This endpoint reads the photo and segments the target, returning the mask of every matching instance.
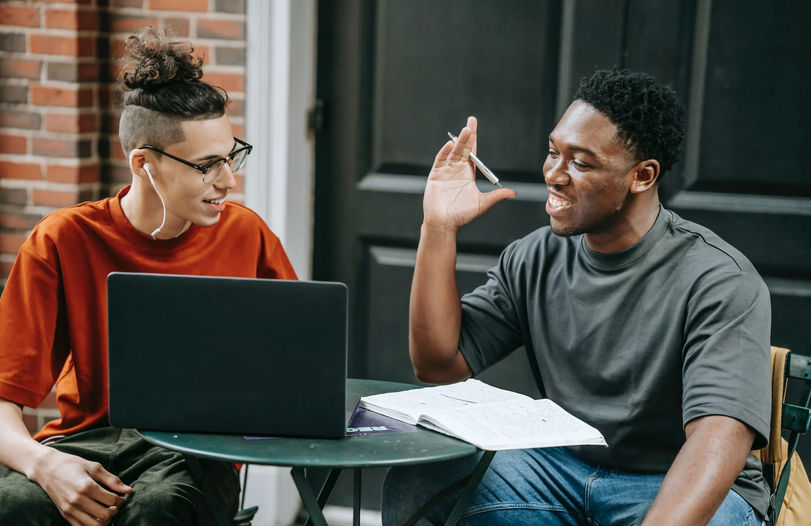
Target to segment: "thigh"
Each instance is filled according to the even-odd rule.
[[[21,474],[10,470],[0,480],[0,525],[12,524],[17,525],[54,525],[67,526],[68,522],[64,520],[56,507],[42,488]],[[79,432],[51,443],[47,446],[65,453],[80,457],[90,461],[99,462],[107,469],[110,454],[118,437],[118,431],[111,428],[101,428]]]
[[[647,475],[610,472],[596,478],[587,486],[587,508],[596,523],[602,525],[633,526],[641,524],[658,493],[665,475]],[[731,489],[727,496],[707,526],[760,526],[761,521],[748,503]]]
[[[181,454],[149,444],[134,432],[125,430],[122,434],[121,442],[112,460],[119,477],[134,489],[126,498],[126,502],[119,513],[115,522],[116,526],[161,525],[207,526],[216,524],[209,503],[188,469],[187,463]],[[239,480],[234,464],[202,459],[201,464],[227,515],[232,518],[238,508]]]
[[[120,437],[120,430],[109,427],[103,427],[81,431],[49,443],[46,445],[64,453],[80,457],[90,461],[100,463],[105,469],[109,470],[110,458]]]
[[[605,526],[633,526],[640,525],[656,497],[665,475],[661,474],[636,474],[601,470],[588,482],[586,494],[587,508],[595,523]]]
[[[591,473],[591,467],[577,459],[561,448],[503,451],[497,453],[460,520],[460,524],[470,525],[487,524],[523,524],[574,525],[583,523],[583,485]],[[401,524],[434,495],[473,471],[480,456],[474,456],[454,461],[391,470],[384,486],[383,503],[384,524]],[[439,503],[420,524],[443,524],[463,490],[459,489],[454,494]]]
[[[762,520],[754,510],[739,494],[731,490],[707,526],[761,526]]]
[[[0,477],[0,525],[29,526],[68,526],[56,507],[42,488],[37,484],[31,481],[25,476],[10,469],[4,476]]]

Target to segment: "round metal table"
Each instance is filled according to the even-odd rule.
[[[280,438],[250,440],[241,435],[228,435],[138,431],[148,442],[184,454],[190,469],[206,494],[221,526],[230,526],[231,521],[225,517],[218,499],[207,483],[198,458],[204,458],[237,463],[283,466],[292,466],[291,474],[312,522],[318,526],[327,526],[321,511],[343,468],[354,469],[354,522],[359,525],[361,468],[387,467],[435,462],[464,457],[479,452],[474,445],[418,427],[416,432],[383,433],[332,439]],[[362,396],[419,388],[415,385],[373,380],[347,379],[347,394]],[[482,477],[494,453],[486,451],[477,468],[465,481],[463,494],[448,519],[447,525],[455,523]],[[330,474],[316,498],[305,476],[304,468],[331,468]],[[414,524],[443,494],[425,505],[406,524]]]

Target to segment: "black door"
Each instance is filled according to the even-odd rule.
[[[770,285],[773,305],[773,342],[811,355],[811,334],[804,324],[811,322],[811,176],[804,158],[811,139],[811,106],[807,94],[811,78],[811,4],[804,1],[539,0],[345,0],[319,3],[318,97],[324,104],[323,126],[316,141],[315,279],[341,280],[349,285],[351,325],[350,375],[415,383],[407,352],[408,297],[422,216],[421,197],[429,167],[448,130],[456,134],[469,114],[479,117],[479,155],[519,197],[499,205],[460,232],[457,270],[462,294],[478,286],[504,246],[549,222],[543,208],[547,194],[541,175],[547,136],[571,100],[580,78],[613,66],[645,71],[674,88],[689,111],[686,157],[664,178],[660,192],[665,204],[683,217],[707,226],[747,255]],[[518,352],[482,376],[492,384],[536,394],[524,354]],[[811,444],[806,444],[804,457],[811,458]],[[482,178],[481,189],[493,188]],[[374,507],[375,494],[365,505]]]

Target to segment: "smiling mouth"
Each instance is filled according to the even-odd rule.
[[[204,200],[204,202],[216,205],[222,204],[224,202],[225,198],[225,197],[222,198],[214,200]]]
[[[562,199],[552,194],[549,194],[548,199],[548,205],[552,208],[557,209],[572,205],[570,201]]]

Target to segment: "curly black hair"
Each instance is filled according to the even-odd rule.
[[[202,58],[194,56],[191,43],[175,40],[171,31],[165,27],[146,26],[127,39],[122,60],[122,69],[119,77],[122,91],[122,112],[119,123],[119,137],[126,156],[133,149],[145,144],[158,148],[162,148],[185,140],[182,128],[183,121],[208,120],[222,117],[230,100],[224,89],[210,85],[202,79]]]
[[[171,29],[148,26],[141,29],[138,33],[127,38],[120,79],[123,91],[123,106],[138,106],[157,112],[188,118],[209,118],[213,115],[221,116],[230,101],[225,91],[201,80],[203,58],[192,55],[193,48],[190,42],[174,41]]]
[[[599,70],[590,78],[583,77],[574,99],[587,103],[608,117],[618,127],[618,137],[628,148],[635,160],[656,159],[661,165],[660,177],[676,163],[680,160],[683,147],[685,110],[679,103],[673,90],[657,82],[654,78],[647,74],[615,69],[609,70]]]

